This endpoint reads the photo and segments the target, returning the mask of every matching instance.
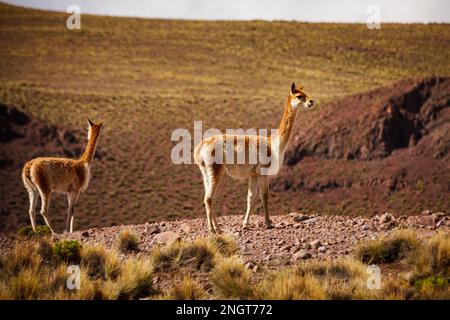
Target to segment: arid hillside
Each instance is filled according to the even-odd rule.
[[[448,79],[450,72],[450,26],[443,24],[416,25],[384,24],[381,30],[369,30],[363,24],[323,24],[288,22],[238,21],[188,21],[82,16],[82,30],[68,31],[65,26],[66,14],[24,9],[0,4],[0,101],[6,113],[2,114],[0,188],[0,232],[8,232],[28,223],[28,198],[21,182],[20,171],[25,161],[37,155],[72,156],[79,155],[85,144],[86,117],[105,121],[89,190],[79,198],[74,229],[203,217],[203,188],[199,170],[193,165],[174,165],[169,157],[175,142],[170,140],[173,130],[183,128],[193,132],[194,120],[203,120],[203,128],[277,128],[291,82],[301,83],[320,105],[299,115],[286,166],[280,176],[273,181],[270,205],[273,215],[299,210],[307,213],[323,213],[376,215],[388,210],[400,214],[418,214],[424,209],[449,212],[448,111]],[[216,208],[224,215],[244,213],[246,185],[226,178]],[[66,199],[55,194],[49,218],[60,231],[65,219]],[[416,95],[422,98],[417,106],[408,99],[415,100]],[[20,114],[18,119],[8,114]],[[345,106],[348,98],[352,107]]]
[[[447,212],[450,208],[450,78],[427,78],[420,80],[402,81],[388,87],[361,94],[346,97],[331,103],[317,112],[315,118],[305,125],[298,128],[286,158],[287,167],[273,183],[273,189],[279,192],[290,193],[294,202],[300,208],[314,208],[320,212],[364,215],[368,213],[391,211],[400,214],[409,214],[427,209],[443,210]]]

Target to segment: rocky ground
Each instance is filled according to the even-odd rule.
[[[434,234],[438,229],[448,233],[450,229],[450,214],[441,212],[433,213],[427,210],[420,215],[412,216],[395,216],[389,213],[372,217],[360,217],[307,215],[295,212],[287,215],[272,216],[275,228],[271,229],[265,229],[263,221],[263,217],[256,215],[252,217],[251,226],[248,230],[241,230],[242,217],[236,216],[228,216],[220,217],[219,221],[224,233],[229,235],[236,239],[241,251],[241,255],[251,269],[256,269],[261,265],[272,267],[287,265],[298,260],[315,258],[320,259],[332,259],[350,254],[358,242],[376,238],[399,228],[406,228],[415,230],[420,237],[426,237]],[[140,237],[140,254],[145,254],[157,245],[169,243],[178,239],[187,240],[208,236],[206,219],[193,219],[165,222],[103,228],[97,228],[66,234],[54,235],[56,239],[66,238],[75,239],[87,244],[103,244],[108,248],[114,248],[118,234],[125,229],[129,229]],[[2,253],[12,248],[15,241],[12,237],[0,236],[0,249]]]

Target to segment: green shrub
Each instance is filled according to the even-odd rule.
[[[30,237],[34,232],[32,228],[33,227],[26,225],[28,226],[24,226],[18,229],[17,233],[19,236]]]
[[[61,260],[66,262],[78,264],[81,260],[81,245],[75,240],[61,240],[56,242],[53,248],[53,254]]]
[[[435,276],[431,276],[424,278],[415,280],[414,285],[414,287],[418,290],[422,289],[424,287],[429,287],[435,289],[443,289],[447,288],[449,284],[448,279],[447,279],[442,276],[438,276],[434,275]]]
[[[38,225],[34,231],[31,226],[26,226],[19,228],[17,232],[19,236],[28,237],[32,237],[37,236],[35,237],[44,236],[48,236],[52,234],[50,228],[46,225]]]

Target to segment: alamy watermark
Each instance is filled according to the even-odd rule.
[[[81,287],[81,276],[80,267],[77,265],[72,265],[68,266],[66,273],[70,275],[69,276],[66,281],[66,287],[70,290],[75,290],[75,289],[79,290]]]
[[[381,272],[380,268],[376,265],[369,265],[367,268],[367,272],[368,276],[366,284],[368,289],[372,290],[376,290],[381,289]]]
[[[368,16],[366,21],[366,25],[369,30],[377,30],[381,29],[381,10],[379,6],[377,5],[371,5],[366,9],[366,13]]]
[[[81,28],[81,10],[79,6],[77,5],[71,5],[67,7],[66,12],[70,14],[70,15],[66,20],[66,25],[67,29],[72,30],[80,30]]]
[[[226,129],[225,133],[215,128],[211,128],[203,132],[203,125],[202,121],[194,121],[194,129],[193,136],[189,130],[182,128],[175,129],[171,135],[171,141],[178,143],[172,148],[171,155],[171,159],[174,164],[193,164],[193,153],[194,147],[206,140],[205,147],[201,149],[202,157],[206,162],[218,164],[261,165],[261,175],[272,175],[277,172],[281,164],[280,145],[280,141],[278,129],[271,129],[270,132],[266,129]],[[215,139],[208,144],[206,139],[213,137]]]

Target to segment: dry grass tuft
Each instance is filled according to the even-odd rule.
[[[417,249],[419,245],[416,235],[413,232],[405,230],[400,230],[393,233],[387,237],[376,240],[367,241],[357,246],[355,253],[355,257],[360,261],[366,264],[375,264],[392,263],[400,260],[406,257],[411,252]]]
[[[174,270],[178,268],[189,268],[196,270],[208,271],[212,269],[214,265],[214,261],[215,257],[218,253],[218,249],[208,240],[202,239],[197,239],[192,242],[177,241],[158,250],[154,254],[157,271],[161,271]]]
[[[86,268],[88,276],[92,279],[103,279],[105,280],[110,279],[115,280],[120,273],[120,263],[118,255],[115,251],[107,251],[104,246],[98,245],[94,247],[89,247],[83,250],[81,265]]]
[[[221,298],[229,298],[248,299],[252,297],[253,293],[253,289],[250,280],[250,273],[240,258],[234,257],[226,258],[219,259],[211,274],[211,281],[216,289]]]
[[[146,258],[144,259],[130,258],[124,262],[119,275],[115,283],[111,285],[110,296],[109,298],[115,299],[126,300],[142,298],[152,294],[152,279],[154,268],[153,260]]]
[[[449,278],[450,276],[450,234],[442,232],[439,232],[416,250],[410,257],[410,262],[415,268],[414,272],[416,277],[423,276],[440,275]]]
[[[131,231],[129,230],[123,230],[119,235],[117,241],[117,246],[120,252],[126,253],[132,251],[138,251],[138,248],[140,241],[139,237]]]
[[[173,289],[170,294],[170,298],[177,300],[201,300],[207,298],[207,294],[205,291],[195,280],[188,276],[185,276],[181,282],[175,285]]]
[[[314,276],[308,275],[300,275],[290,270],[284,270],[272,274],[265,278],[257,288],[256,295],[256,299],[271,300],[311,300],[326,299],[326,293],[319,281]]]
[[[224,235],[213,235],[215,236],[211,236],[209,240],[211,243],[217,250],[221,255],[226,257],[230,257],[238,253],[239,251],[239,247],[236,242],[232,237]]]

